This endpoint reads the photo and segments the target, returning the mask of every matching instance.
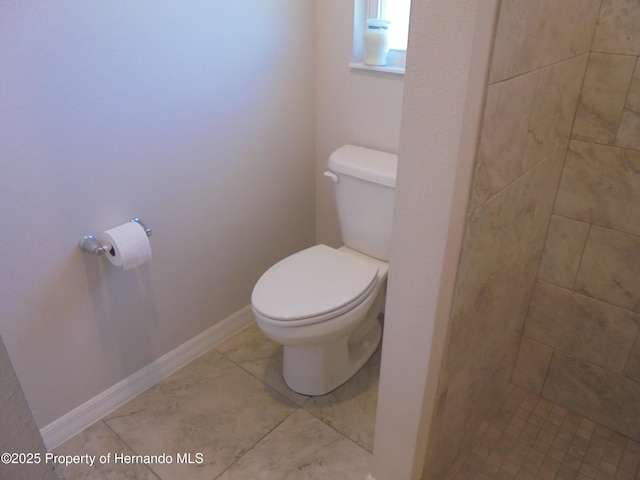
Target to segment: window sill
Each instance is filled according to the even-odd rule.
[[[387,66],[375,66],[367,65],[363,63],[359,62],[353,62],[348,65],[353,69],[357,69],[378,72],[385,73],[389,73],[399,75],[405,75],[405,68],[401,67]]]

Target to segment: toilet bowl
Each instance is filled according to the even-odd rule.
[[[338,249],[317,245],[286,258],[269,269],[256,284],[252,296],[252,306],[258,325],[267,337],[284,346],[283,378],[293,391],[307,395],[323,395],[338,387],[354,375],[371,356],[379,344],[382,332],[378,317],[382,311],[388,266],[386,262],[362,254],[344,246]]]
[[[392,225],[397,159],[396,155],[352,145],[344,145],[331,154],[325,174],[333,182],[341,233],[345,246],[336,249],[323,245],[317,245],[292,255],[273,266],[257,281],[252,294],[252,307],[258,325],[266,335],[284,347],[283,376],[285,381],[292,390],[305,395],[323,395],[336,388],[353,376],[371,356],[380,342],[382,331],[378,316],[383,313]]]

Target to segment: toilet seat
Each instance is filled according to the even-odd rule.
[[[374,264],[324,245],[317,245],[286,258],[267,270],[255,285],[251,300],[254,310],[262,316],[264,321],[276,325],[288,327],[307,325],[330,319],[352,309],[362,302],[375,288],[378,282],[378,267]]]

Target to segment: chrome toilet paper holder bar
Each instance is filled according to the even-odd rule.
[[[102,255],[108,251],[111,250],[112,246],[107,244],[105,245],[101,245],[97,238],[93,235],[86,235],[81,239],[80,244],[80,248],[85,251],[98,255]],[[138,217],[136,217],[130,220],[139,224],[143,229],[148,237],[150,237],[152,233],[152,229],[144,224]]]

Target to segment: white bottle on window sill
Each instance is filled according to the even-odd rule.
[[[389,51],[389,41],[388,30],[390,22],[388,20],[374,19],[367,19],[367,28],[364,35],[364,63],[368,65],[377,66],[383,66],[387,65],[387,55]]]

